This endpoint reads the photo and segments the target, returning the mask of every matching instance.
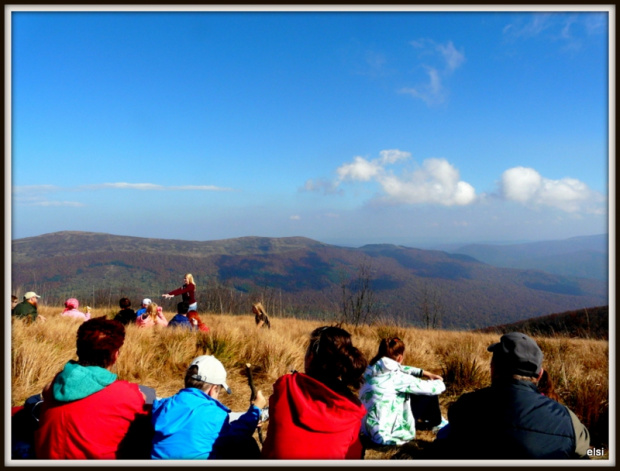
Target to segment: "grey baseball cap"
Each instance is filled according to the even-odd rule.
[[[530,337],[525,334],[518,332],[512,332],[502,336],[499,342],[493,344],[488,347],[488,351],[493,352],[493,360],[495,364],[505,371],[511,373],[525,376],[536,377],[540,372],[542,367],[543,353],[535,341]]]

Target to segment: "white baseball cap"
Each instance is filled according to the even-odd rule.
[[[146,298],[142,300],[142,304],[147,306],[151,304],[152,303],[151,299],[147,298]]]
[[[24,294],[24,300],[28,300],[32,298],[33,297],[39,298],[42,297],[36,294],[36,293],[31,291]]]
[[[203,355],[194,359],[190,365],[190,366],[198,366],[198,373],[191,376],[191,377],[197,380],[217,385],[221,385],[228,394],[231,394],[231,390],[226,383],[227,373],[222,363],[213,356],[209,355]]]

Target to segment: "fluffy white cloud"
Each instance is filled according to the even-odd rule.
[[[444,159],[433,158],[425,160],[420,167],[412,172],[396,175],[387,169],[388,166],[411,157],[410,153],[397,150],[385,150],[380,152],[380,157],[371,161],[357,155],[352,162],[344,164],[337,169],[338,179],[337,185],[347,180],[362,182],[374,181],[381,186],[383,193],[377,197],[377,202],[392,204],[421,204],[425,203],[449,206],[456,205],[468,205],[475,201],[476,197],[474,188],[469,184],[460,180],[460,175],[457,169]]]
[[[601,211],[593,207],[603,200],[603,196],[591,190],[585,183],[573,178],[565,178],[558,180],[553,180],[542,177],[537,171],[531,168],[517,167],[505,171],[501,176],[500,191],[502,196],[508,200],[514,201],[529,205],[537,205],[553,207],[568,212],[576,212],[581,211],[594,212]]]
[[[340,181],[349,180],[368,181],[377,176],[383,170],[379,160],[369,161],[359,156],[355,157],[353,162],[343,165],[336,170]]]
[[[427,203],[447,206],[460,205],[467,205],[473,203],[476,198],[475,189],[468,183],[460,180],[460,172],[445,159],[432,158],[424,161],[421,167],[410,174],[400,178],[392,175],[385,175],[378,179],[385,193],[381,200],[393,203],[416,204]]]

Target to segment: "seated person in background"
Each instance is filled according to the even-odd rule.
[[[24,296],[22,302],[18,303],[12,311],[12,315],[19,319],[23,319],[29,322],[33,322],[39,319],[44,322],[47,319],[43,316],[38,314],[37,308],[39,295],[34,292],[27,292]]]
[[[252,436],[258,424],[262,408],[267,404],[260,390],[246,413],[231,423],[229,417],[230,409],[219,402],[218,397],[222,389],[231,395],[231,391],[226,382],[226,372],[222,363],[213,356],[203,355],[193,360],[185,374],[185,387],[172,397],[154,400],[152,421],[155,432],[151,455],[152,459],[256,459],[260,457],[258,445]]]
[[[412,412],[411,401],[412,395],[433,396],[435,400],[429,406],[438,417],[437,426],[441,421],[441,413],[439,408],[438,395],[446,389],[441,376],[436,375],[415,367],[402,365],[404,356],[405,344],[401,339],[394,337],[381,340],[377,354],[371,361],[364,374],[364,383],[360,389],[359,396],[367,411],[363,421],[362,430],[363,435],[376,445],[400,445],[414,439],[416,434],[416,418]],[[422,379],[422,377],[430,378],[429,382]]]
[[[17,296],[13,295],[11,295],[11,312],[13,315],[13,311],[17,304],[18,304],[18,300]]]
[[[512,332],[502,336],[499,342],[487,347],[493,354],[491,362],[491,386],[463,395],[449,408],[448,415],[449,423],[440,433],[434,443],[434,459],[565,459],[586,457],[589,446],[589,432],[571,410],[539,392],[537,383],[543,372],[542,364],[543,354],[536,342],[524,333]]]
[[[125,329],[120,322],[99,317],[84,322],[77,330],[77,351],[78,361],[69,361],[61,372],[44,388],[38,428],[35,432],[35,451],[38,459],[103,459],[148,458],[152,436],[152,428],[150,422],[150,406],[146,405],[145,397],[137,384],[117,379],[117,375],[109,371],[117,360],[125,337]]]
[[[124,325],[135,322],[136,318],[136,314],[134,310],[130,308],[132,302],[126,297],[122,297],[119,302],[119,305],[121,309],[113,319],[120,322]]]
[[[200,317],[197,313],[196,311],[191,310],[187,313],[187,317],[190,321],[193,326],[200,331],[207,332],[209,332],[209,327],[205,324],[203,322]]]
[[[269,422],[267,435],[262,450],[262,457],[269,459],[361,459],[363,450],[360,440],[360,426],[366,410],[357,397],[348,387],[359,388],[367,362],[362,352],[352,345],[350,333],[340,328],[326,326],[313,330],[305,357],[305,374],[296,372],[282,376],[274,383],[274,392],[269,401]]]
[[[168,325],[168,321],[163,314],[161,305],[160,307],[155,303],[150,303],[147,307],[145,313],[136,317],[136,325],[139,327],[149,327],[157,325],[166,326]]]
[[[152,303],[151,299],[147,298],[144,298],[142,301],[141,307],[136,313],[136,317],[138,317],[144,314],[149,305]]]
[[[87,307],[87,313],[84,313],[78,310],[79,304],[78,300],[74,298],[70,298],[64,303],[65,307],[60,316],[64,316],[83,320],[84,321],[90,319],[91,316],[89,307]]]
[[[264,325],[270,328],[270,323],[269,318],[261,303],[259,302],[252,305],[252,311],[255,315],[255,320],[256,324],[259,329]]]
[[[182,327],[191,329],[195,329],[193,325],[187,316],[189,305],[186,301],[182,301],[177,304],[177,314],[168,322],[168,327]]]

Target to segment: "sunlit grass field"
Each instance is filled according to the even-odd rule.
[[[252,315],[238,316],[205,313],[200,316],[210,328],[208,333],[156,327],[142,329],[132,325],[127,327],[126,339],[113,370],[120,378],[155,388],[158,397],[169,397],[182,388],[185,369],[195,356],[211,353],[222,361],[228,372],[228,383],[234,393],[220,395],[220,400],[234,411],[245,411],[249,405],[250,392],[245,364],[250,364],[256,386],[267,398],[272,392],[272,385],[278,377],[292,370],[303,371],[303,360],[310,332],[322,324],[318,321],[271,318],[272,328],[257,330]],[[491,354],[485,349],[500,337],[494,334],[419,329],[386,324],[367,326],[342,326],[352,334],[353,342],[369,359],[375,355],[381,337],[398,336],[406,343],[405,363],[443,375],[448,390],[439,397],[442,411],[446,417],[448,406],[462,394],[490,384],[489,365]],[[549,372],[561,401],[573,410],[590,431],[592,447],[609,449],[609,346],[607,341],[583,339],[535,337],[545,354],[544,367]],[[76,331],[81,321],[59,316],[62,308],[42,307],[38,309],[48,320],[28,325],[19,320],[12,320],[11,344],[11,406],[22,405],[25,399],[40,392],[69,359],[77,359],[75,352]],[[389,451],[368,450],[365,459],[415,458],[420,448],[435,438],[431,432],[419,432],[416,441]],[[104,315],[112,319],[117,310],[101,310],[93,311],[92,317]],[[166,318],[171,319],[174,314],[165,311]]]

